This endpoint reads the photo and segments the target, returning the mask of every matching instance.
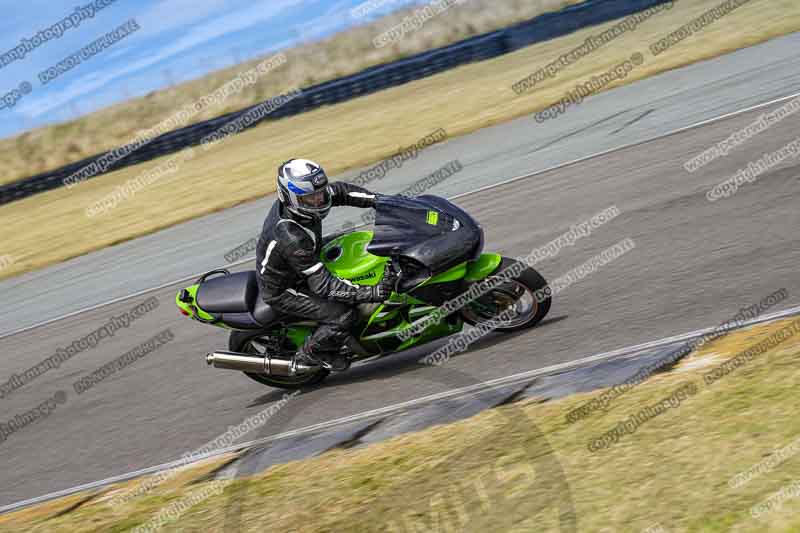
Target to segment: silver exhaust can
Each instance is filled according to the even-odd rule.
[[[262,374],[279,377],[292,377],[296,375],[315,371],[319,368],[301,364],[293,368],[292,361],[273,357],[233,352],[218,351],[207,354],[206,358],[207,364],[216,368],[234,370],[251,373]]]

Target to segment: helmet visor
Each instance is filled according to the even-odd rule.
[[[330,208],[332,201],[328,186],[304,195],[297,195],[298,207],[312,211],[323,211]]]

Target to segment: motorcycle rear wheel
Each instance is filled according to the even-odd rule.
[[[327,370],[322,368],[314,373],[293,377],[280,377],[254,373],[244,372],[246,376],[264,385],[277,388],[293,390],[300,389],[304,387],[316,385],[323,381],[331,373]],[[234,331],[230,333],[229,342],[229,350],[233,352],[245,353],[264,356],[265,351],[258,341],[258,337],[254,337],[247,332],[239,331]]]

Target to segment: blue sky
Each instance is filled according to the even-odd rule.
[[[27,81],[33,89],[10,108],[0,109],[0,137],[6,137],[48,123],[63,122],[99,108],[179,82],[199,77],[208,72],[287,47],[299,41],[331,34],[361,21],[351,18],[350,10],[365,0],[117,0],[74,28],[68,28],[61,37],[47,41],[21,59],[0,68],[0,98]],[[26,0],[6,9],[0,21],[0,54],[4,54],[17,45],[75,12],[75,7],[88,5],[93,0]],[[135,19],[141,29],[43,86],[38,74],[131,19]],[[415,2],[411,0],[382,0],[386,4],[375,16]]]

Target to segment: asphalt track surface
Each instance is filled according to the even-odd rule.
[[[800,93],[800,32],[673,71],[589,98],[579,107],[541,125],[530,116],[455,138],[425,150],[420,156],[368,185],[379,192],[398,192],[448,162],[457,158],[465,169],[430,192],[449,197],[517,176],[543,170],[583,157],[630,144],[787,95]],[[0,292],[4,306],[0,306],[0,335],[224,265],[224,254],[255,236],[273,199],[269,197],[181,224],[160,232],[0,282]],[[327,228],[336,230],[345,220],[358,220],[358,212],[342,212],[332,214]],[[360,171],[353,171],[337,178],[348,179]],[[324,160],[324,154],[300,154]],[[427,130],[419,131],[419,139],[432,132]],[[255,175],[254,181],[267,178]]]
[[[634,239],[636,248],[558,295],[548,321],[525,334],[488,338],[447,364],[480,382],[719,323],[779,288],[788,289],[789,297],[780,307],[796,304],[800,293],[797,196],[800,192],[798,161],[782,165],[727,199],[709,203],[704,192],[765,152],[778,149],[796,137],[800,120],[792,116],[721,160],[692,175],[681,169],[686,159],[758,117],[760,110],[741,116],[464,197],[458,202],[486,226],[488,248],[511,256],[530,252],[593,214],[615,204],[623,214],[537,267],[551,280],[624,238]],[[0,445],[0,502],[7,503],[178,458],[282,397],[282,392],[265,388],[237,373],[207,368],[202,357],[207,349],[225,347],[226,333],[183,319],[172,304],[177,286],[155,292],[162,305],[114,336],[2,399],[7,418],[33,407],[62,389],[68,400],[47,417],[15,433]],[[435,381],[437,368],[417,365],[420,352],[396,356],[329,379],[324,386],[305,393],[283,408],[268,431],[284,431],[446,390],[448,384]],[[0,375],[7,376],[34,363],[132,307],[138,300],[123,302],[3,339]],[[78,397],[72,388],[73,382],[166,328],[172,329],[176,339]]]
[[[634,239],[636,248],[558,295],[547,321],[525,334],[488,337],[448,363],[448,367],[481,381],[578,359],[590,355],[720,323],[779,288],[787,288],[790,297],[777,308],[787,308],[800,303],[798,180],[800,173],[797,160],[788,161],[740,189],[733,197],[708,203],[705,192],[766,152],[777,150],[797,137],[800,116],[791,116],[721,159],[690,175],[683,168],[684,161],[756,119],[765,110],[758,110],[460,198],[457,202],[484,223],[488,250],[514,256],[525,254],[607,207],[615,204],[623,214],[537,267],[551,281],[622,239]],[[126,328],[2,399],[2,423],[64,390],[67,400],[47,417],[16,432],[0,444],[0,505],[172,460],[218,436],[227,429],[282,398],[283,392],[266,388],[237,373],[207,368],[202,357],[208,350],[227,346],[225,332],[186,320],[172,304],[178,285],[153,292],[162,305]],[[454,386],[436,376],[442,369],[416,364],[423,352],[401,354],[329,379],[325,384],[292,400],[258,435],[265,436],[441,392]],[[144,295],[0,339],[0,376],[4,379],[31,366],[145,299]],[[72,388],[74,382],[168,327],[175,339],[79,396]]]

